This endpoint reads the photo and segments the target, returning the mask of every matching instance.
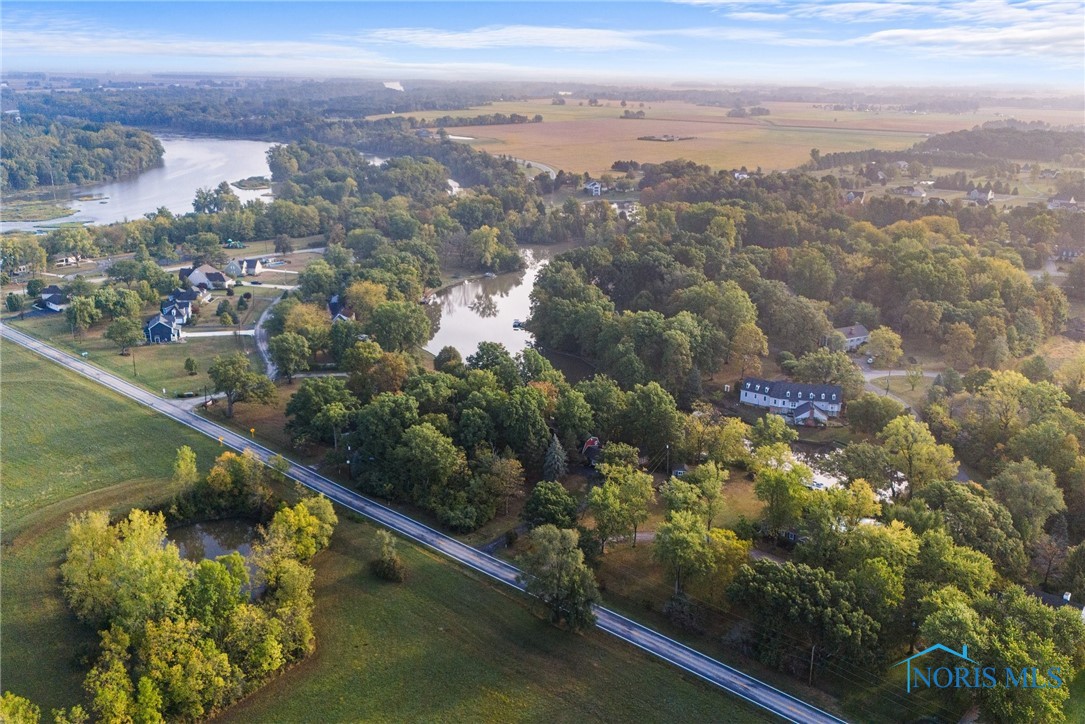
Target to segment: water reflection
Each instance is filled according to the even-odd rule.
[[[125,180],[74,189],[66,193],[77,199],[69,205],[77,212],[65,218],[43,222],[1,222],[0,230],[29,230],[63,222],[106,224],[119,221],[137,219],[164,206],[177,215],[190,212],[197,188],[213,188],[223,181],[232,182],[253,176],[270,176],[265,154],[271,143],[257,141],[169,136],[159,137],[165,152],[161,166]],[[248,190],[232,188],[242,202],[254,199],[272,200],[268,189]],[[57,198],[62,201],[66,198],[58,190]]]
[[[514,329],[514,322],[526,320],[530,314],[530,294],[539,270],[554,256],[567,248],[535,246],[520,248],[528,266],[523,270],[498,275],[491,278],[479,277],[467,280],[438,292],[436,297],[441,309],[441,327],[425,348],[434,355],[445,346],[454,346],[465,357],[475,352],[480,341],[501,342],[512,353],[524,350],[534,339],[526,330]]]
[[[471,310],[483,318],[491,318],[497,315],[498,308],[495,299],[481,292],[468,307]]]
[[[168,536],[179,548],[182,557],[195,563],[205,559],[213,559],[236,551],[247,557],[251,551],[253,540],[255,536],[255,527],[251,522],[235,519],[200,523],[177,527],[169,530]]]

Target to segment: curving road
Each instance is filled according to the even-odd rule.
[[[838,718],[603,607],[597,607],[598,628],[631,644],[788,721],[807,723],[841,723]],[[290,462],[288,476],[337,503],[485,575],[520,590],[519,570],[510,564],[484,553],[329,480],[310,469]],[[220,440],[224,445],[239,451],[249,448],[266,462],[274,453],[237,433],[198,416],[177,402],[159,397],[122,379],[47,345],[36,339],[0,323],[0,336],[101,384],[207,436]]]

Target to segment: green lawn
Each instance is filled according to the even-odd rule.
[[[914,409],[918,409],[924,405],[927,399],[927,393],[933,382],[933,378],[922,378],[913,390],[911,385],[903,374],[894,374],[888,378],[884,376],[871,380],[871,384],[875,386],[881,391],[885,391],[887,379],[889,383],[889,392],[903,400]]]
[[[29,317],[22,321],[8,319],[9,323],[70,353],[78,355],[87,352],[86,360],[105,370],[159,393],[165,387],[169,396],[185,391],[202,392],[205,385],[210,386],[207,369],[215,356],[243,351],[250,356],[256,369],[263,371],[263,365],[251,337],[210,337],[190,338],[179,344],[146,345],[138,347],[131,355],[121,356],[116,345],[102,336],[108,324],[101,324],[74,340],[62,313]],[[192,376],[184,370],[184,361],[189,356],[199,361],[199,374]]]
[[[373,526],[342,519],[330,549],[317,559],[316,654],[219,718],[225,721],[305,721],[318,713],[322,721],[665,721],[769,721],[743,704],[603,634],[576,635],[557,630],[532,615],[521,598],[503,587],[497,587],[430,553],[407,545],[400,546],[410,574],[406,584],[385,584],[368,574],[368,560],[376,555]]]
[[[29,697],[45,710],[77,703],[81,698],[84,667],[77,658],[89,652],[96,639],[92,631],[76,623],[65,608],[59,585],[59,568],[65,542],[65,526],[70,512],[105,508],[120,512],[135,506],[157,504],[173,494],[169,480],[177,447],[187,444],[196,451],[201,468],[207,469],[220,450],[216,443],[5,341],[0,346],[0,445],[3,533],[3,563],[0,567],[0,585],[3,591],[0,658],[4,689]]]
[[[331,549],[317,558],[316,607],[317,653],[223,716],[236,721],[306,721],[318,713],[321,720],[559,720],[606,719],[767,721],[763,716],[721,692],[602,634],[572,635],[549,626],[534,615],[519,594],[476,577],[449,561],[404,543],[400,548],[411,573],[406,585],[381,584],[367,573],[368,560],[374,555],[373,526],[343,517]],[[96,636],[69,616],[60,593],[59,576],[68,513],[90,508],[109,508],[119,513],[135,505],[155,504],[171,495],[168,479],[176,447],[186,443],[194,448],[204,469],[221,450],[214,442],[145,410],[6,342],[2,345],[2,467],[4,531],[2,650],[3,688],[30,698],[46,711],[82,700],[83,656],[92,651]]]

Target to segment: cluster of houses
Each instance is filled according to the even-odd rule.
[[[211,300],[211,291],[228,289],[236,284],[234,277],[259,275],[264,269],[260,259],[236,259],[229,262],[222,271],[209,264],[180,269],[179,276],[182,285],[175,289],[161,305],[160,312],[147,321],[144,327],[146,342],[156,344],[182,341],[182,327],[190,322],[193,316],[193,305],[205,303]]]

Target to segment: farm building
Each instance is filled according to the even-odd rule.
[[[798,383],[780,380],[771,381],[754,378],[745,378],[741,384],[740,401],[745,404],[767,409],[771,412],[783,416],[792,424],[804,424],[815,421],[822,422],[840,415],[843,401],[842,387],[834,385]]]

